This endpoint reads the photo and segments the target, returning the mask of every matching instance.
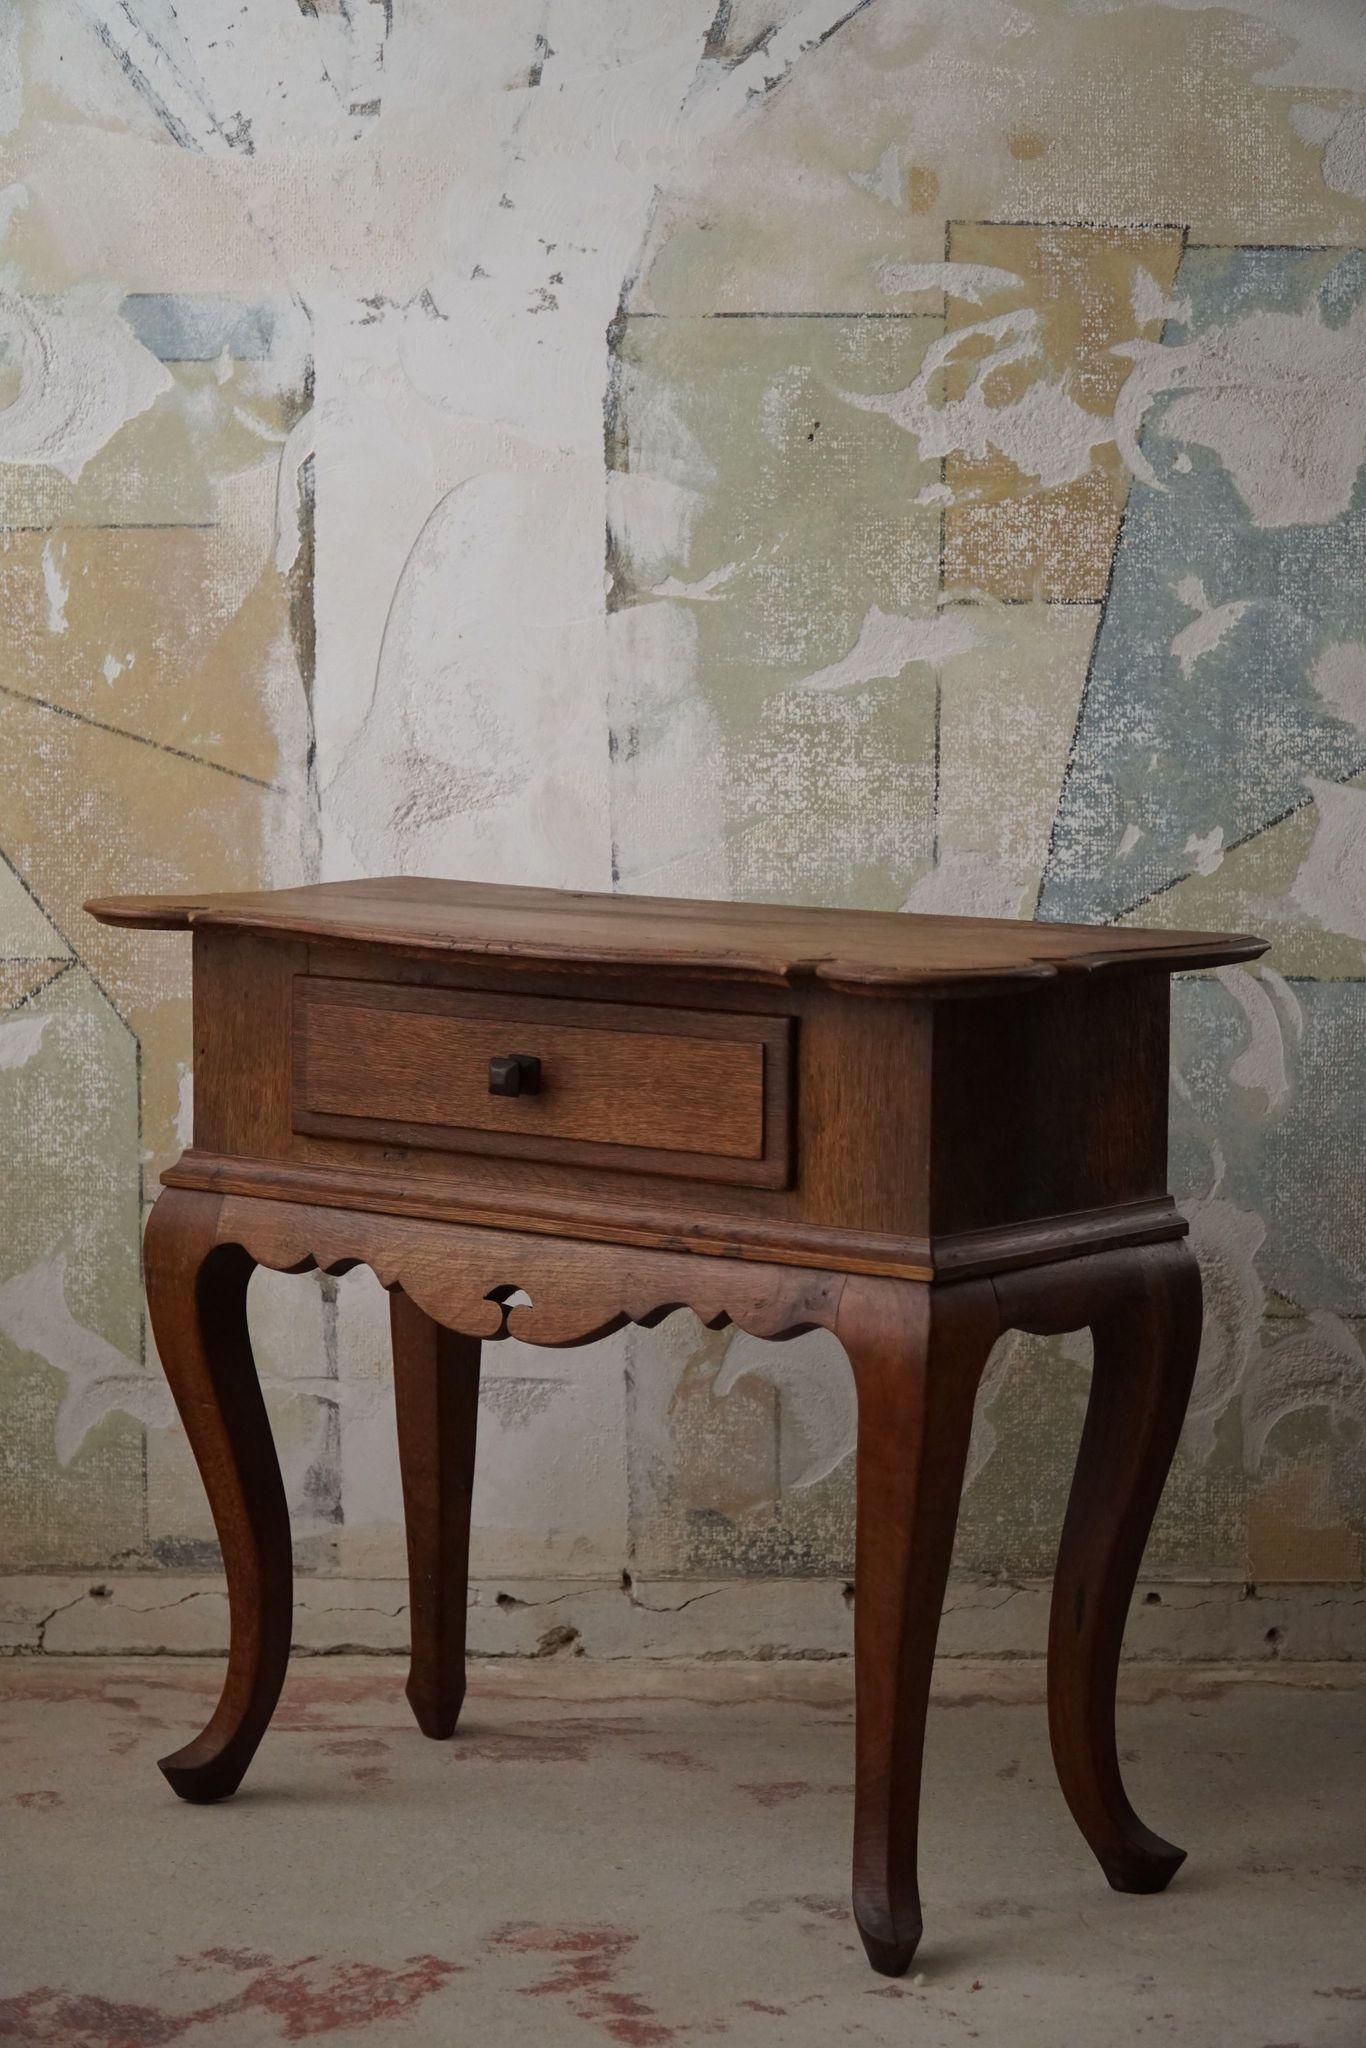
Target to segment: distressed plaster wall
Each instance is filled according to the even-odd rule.
[[[1172,1169],[1206,1272],[1211,1315],[1195,1405],[1149,1558],[1155,1569],[1254,1580],[1353,1582],[1363,1571],[1366,1289],[1366,25],[1356,0],[1167,0],[501,0],[0,0],[0,1131],[0,1569],[36,1575],[208,1569],[213,1533],[151,1356],[137,1279],[140,1213],[190,1126],[186,950],[88,922],[88,892],[416,871],[627,890],[1265,930],[1268,960],[1178,988]],[[852,1553],[852,1391],[831,1340],[771,1347],[680,1319],[570,1355],[498,1347],[483,1396],[476,1567],[487,1577],[845,1577]],[[251,1303],[305,1571],[353,1582],[402,1574],[382,1296],[359,1274],[335,1284],[257,1276]],[[974,1445],[959,1563],[995,1575],[1048,1569],[1086,1389],[1087,1345],[1011,1339],[991,1363]]]

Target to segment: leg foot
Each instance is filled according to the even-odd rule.
[[[856,1773],[853,1911],[872,1968],[888,1976],[902,1975],[914,1957],[922,1929],[917,1873],[918,1820],[924,1728],[934,1650],[952,1547],[977,1385],[1000,1323],[990,1283],[968,1282],[940,1288],[881,1279],[849,1280],[836,1328],[853,1368],[858,1395],[857,1524],[855,1583]]]
[[[1145,1247],[1130,1254],[1132,1283],[1093,1319],[1094,1361],[1092,1387],[1062,1536],[1052,1602],[1049,1644],[1049,1721],[1055,1764],[1068,1806],[1113,1889],[1147,1894],[1164,1889],[1186,1854],[1148,1829],[1135,1814],[1122,1785],[1116,1742],[1115,1695],[1122,1636],[1139,1565],[1183,1422],[1198,1353],[1201,1328],[1201,1287],[1197,1261],[1184,1242]]]
[[[465,1694],[465,1647],[470,1515],[474,1470],[480,1359],[480,1341],[454,1333],[437,1324],[399,1290],[391,1294],[391,1322],[397,1426],[404,1498],[410,1585],[411,1657],[406,1693],[420,1730],[433,1739],[447,1739],[454,1733]]]
[[[216,1242],[220,1197],[167,1188],[154,1206],[145,1236],[146,1290],[158,1351],[208,1496],[225,1563],[230,1607],[230,1658],[220,1701],[205,1730],[159,1765],[177,1795],[196,1804],[226,1798],[237,1789],[273,1713],[287,1668],[292,1618],[292,1563],[288,1514],[278,1463],[253,1360],[247,1328],[246,1293],[253,1262],[241,1248]]]

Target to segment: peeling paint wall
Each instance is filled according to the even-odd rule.
[[[83,919],[87,893],[405,871],[668,893],[1265,930],[1268,960],[1177,988],[1172,1169],[1205,1269],[1211,1315],[1196,1400],[1149,1559],[1159,1567],[1303,1582],[1359,1578],[1366,1541],[1366,1182],[1366,25],[1354,1],[908,0],[504,0],[243,0],[9,0],[0,14],[0,1115],[9,1169],[0,1202],[0,1566],[14,1573],[208,1566],[213,1532],[150,1351],[138,1286],[139,1218],[191,1124],[186,949]],[[852,1389],[831,1339],[771,1347],[679,1318],[572,1355],[498,1346],[487,1367],[476,1510],[479,1571],[537,1576],[846,1575],[852,1554]],[[382,1296],[356,1274],[339,1283],[257,1276],[251,1307],[305,1570],[365,1580],[403,1570]],[[987,1573],[1048,1569],[1086,1389],[1088,1343],[1009,1339],[991,1362],[974,1444],[959,1561]]]

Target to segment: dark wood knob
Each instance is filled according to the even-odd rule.
[[[540,1091],[541,1079],[541,1063],[538,1057],[517,1053],[492,1057],[489,1062],[489,1094],[512,1097],[537,1095]]]

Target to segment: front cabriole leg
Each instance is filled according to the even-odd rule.
[[[933,1657],[952,1550],[977,1386],[1000,1323],[990,1282],[970,1281],[941,1287],[880,1278],[850,1278],[843,1293],[835,1329],[853,1368],[858,1398],[857,1519],[855,1578],[856,1782],[853,1888],[855,1916],[869,1961],[883,1975],[903,1974],[914,1954],[923,1929],[917,1875],[918,1822],[924,1730]]]
[[[288,1512],[280,1471],[250,1346],[245,1299],[254,1261],[240,1246],[217,1241],[221,1197],[169,1187],[161,1193],[148,1221],[144,1249],[147,1298],[158,1352],[207,1493],[223,1556],[230,1606],[230,1657],[219,1704],[203,1732],[159,1764],[176,1794],[195,1803],[222,1799],[236,1791],[270,1720],[284,1679],[289,1654],[292,1614],[292,1560]]]
[[[1050,1734],[1056,1769],[1071,1812],[1113,1889],[1146,1894],[1164,1889],[1186,1854],[1148,1829],[1137,1816],[1124,1790],[1118,1762],[1115,1721],[1116,1684],[1123,1632],[1142,1555],[1181,1431],[1198,1357],[1202,1321],[1200,1270],[1187,1244],[1176,1240],[1124,1254],[1129,1272],[1089,1315],[1095,1345],[1092,1385],[1060,1547],[1051,1610],[1048,1662]]]

